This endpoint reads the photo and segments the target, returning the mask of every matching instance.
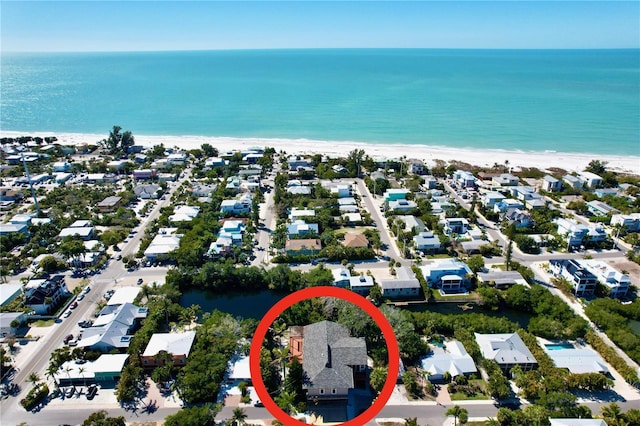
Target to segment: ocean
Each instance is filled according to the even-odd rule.
[[[309,139],[323,141],[351,141],[381,144],[416,144],[479,149],[484,148],[529,151],[554,151],[616,155],[640,155],[640,49],[601,50],[479,50],[431,49],[291,49],[273,50],[184,51],[180,52],[1,54],[0,130],[30,132],[106,133],[116,124],[139,135],[191,135],[260,138]]]

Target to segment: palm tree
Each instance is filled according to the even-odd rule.
[[[275,398],[275,402],[281,409],[289,414],[294,413],[296,411],[294,406],[296,397],[295,393],[284,390],[282,390],[279,395]]]
[[[607,424],[615,426],[618,425],[619,421],[622,420],[622,412],[619,405],[613,402],[607,406],[601,407],[601,412],[603,417],[607,423]]]
[[[36,383],[40,381],[40,377],[39,376],[36,372],[31,372],[26,381],[31,383],[35,386]]]
[[[446,415],[449,416],[454,416],[454,426],[458,426],[458,419],[460,419],[460,424],[462,424],[466,423],[466,419],[468,418],[468,413],[466,409],[462,408],[456,405],[446,411]]]
[[[59,367],[55,365],[50,363],[46,371],[46,375],[53,380],[56,389],[59,388],[59,384],[55,377],[55,374],[59,371]]]
[[[417,420],[417,418],[405,418],[404,421],[405,422],[404,425],[407,426],[419,426]]]
[[[83,386],[86,387],[86,379],[84,375],[83,374],[86,370],[87,369],[83,366],[81,366],[78,368],[78,372],[80,376],[81,374],[83,381]]]
[[[246,424],[245,420],[248,417],[244,409],[240,408],[234,408],[232,414],[232,418],[230,419],[231,423],[235,426],[238,426]]]

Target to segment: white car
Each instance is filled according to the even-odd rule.
[[[65,312],[63,316],[65,318],[69,317],[71,315],[72,311],[69,310]]]

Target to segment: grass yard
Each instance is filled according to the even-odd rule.
[[[46,320],[37,320],[29,324],[32,326],[39,327],[48,327],[54,324],[55,323],[55,319],[50,319]]]
[[[477,390],[473,393],[469,394],[462,391],[450,392],[450,397],[452,401],[467,400],[483,400],[490,399],[488,392],[486,390],[486,383],[481,379],[477,379],[473,380],[469,380],[468,386],[475,387]]]

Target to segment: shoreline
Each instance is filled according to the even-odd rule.
[[[510,167],[533,167],[543,170],[550,168],[560,168],[568,172],[581,171],[594,159],[607,162],[607,167],[613,171],[640,175],[640,156],[591,154],[575,153],[556,151],[521,151],[496,149],[458,148],[444,146],[413,144],[388,144],[354,141],[328,141],[305,139],[285,139],[275,138],[207,136],[158,136],[134,134],[136,144],[148,147],[161,144],[168,148],[175,147],[186,150],[199,148],[203,143],[208,143],[222,152],[259,146],[264,147],[272,147],[278,151],[285,151],[290,154],[309,154],[320,153],[331,156],[346,156],[354,149],[363,149],[371,158],[416,158],[424,161],[429,167],[435,164],[435,160],[452,161],[459,161],[482,167],[490,167],[496,163],[504,166],[506,160]],[[94,144],[107,137],[107,133],[103,134],[52,132],[30,132],[0,131],[0,137],[39,136],[56,136],[61,144],[75,145],[83,143]]]

